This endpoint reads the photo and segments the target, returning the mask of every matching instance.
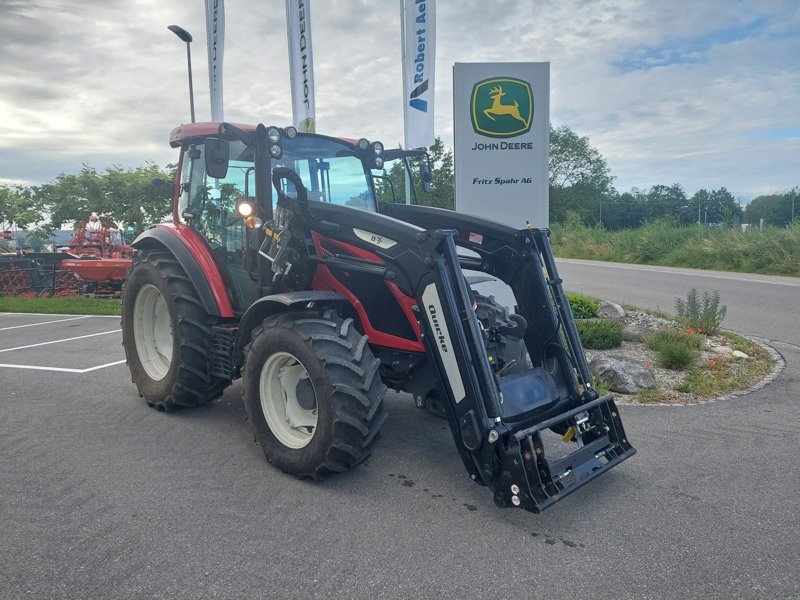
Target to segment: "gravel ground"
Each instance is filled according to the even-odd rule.
[[[588,362],[598,356],[619,356],[640,362],[653,372],[659,392],[657,400],[650,398],[649,402],[664,403],[691,404],[712,399],[724,395],[719,393],[707,395],[690,394],[679,392],[675,389],[687,378],[688,371],[678,371],[659,367],[656,353],[648,348],[643,342],[627,340],[619,347],[608,350],[585,350]],[[680,327],[679,323],[642,312],[627,312],[622,322],[624,330],[634,328],[638,330],[652,331],[669,327]],[[720,335],[708,337],[706,347],[698,360],[699,364],[730,355],[733,351],[728,338]],[[641,403],[642,399],[639,395],[631,396],[614,392],[619,403]],[[741,390],[749,389],[752,383],[747,383]],[[727,389],[725,395],[731,395],[732,391]]]

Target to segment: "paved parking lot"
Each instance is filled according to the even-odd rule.
[[[0,598],[479,598],[536,598],[570,596],[590,598],[800,598],[798,528],[798,436],[800,429],[794,384],[799,370],[797,352],[786,346],[787,369],[775,382],[748,396],[692,407],[620,407],[626,428],[639,454],[541,515],[495,508],[490,492],[468,480],[445,423],[414,408],[409,398],[393,394],[388,400],[389,420],[373,457],[350,473],[319,483],[297,480],[270,467],[255,444],[242,408],[239,383],[229,388],[221,399],[201,408],[166,415],[148,408],[138,397],[125,366],[118,318],[0,314]]]
[[[21,314],[4,314],[0,324],[0,368],[27,371],[45,371],[83,374],[124,364],[125,360],[121,342],[121,331],[119,325],[119,317]]]

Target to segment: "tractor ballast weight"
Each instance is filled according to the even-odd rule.
[[[387,386],[411,394],[416,404],[447,418],[462,462],[473,480],[492,489],[495,504],[539,512],[634,454],[613,399],[595,392],[576,328],[557,270],[546,230],[513,228],[446,210],[391,203],[377,205],[373,169],[382,167],[382,145],[362,140],[356,142],[274,128],[208,123],[174,129],[171,142],[182,149],[172,222],[147,231],[134,244],[141,251],[130,273],[123,303],[123,342],[134,382],[149,405],[165,410],[202,404],[216,397],[236,378],[242,377],[245,409],[268,461],[300,477],[318,478],[355,467],[372,452],[386,418],[383,401]],[[514,312],[471,289],[469,271],[477,271],[508,284],[515,298]]]

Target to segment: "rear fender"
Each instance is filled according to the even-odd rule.
[[[207,245],[199,234],[190,228],[179,224],[158,224],[139,235],[132,245],[135,249],[142,250],[161,248],[172,254],[181,266],[195,289],[207,314],[223,318],[234,318],[233,306],[221,273],[215,262]]]

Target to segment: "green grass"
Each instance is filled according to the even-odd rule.
[[[689,333],[680,329],[669,328],[656,331],[644,338],[646,346],[657,353],[659,367],[674,370],[685,370],[695,364],[700,355],[705,342],[704,336],[694,333]]]
[[[679,343],[689,348],[696,350],[700,350],[704,347],[705,339],[703,335],[695,333],[689,333],[681,329],[675,328],[664,328],[656,331],[646,337],[644,341],[647,346],[652,350],[656,351],[665,344]]]
[[[58,314],[105,315],[121,315],[121,299],[99,299],[80,296],[71,296],[48,298],[35,298],[0,296],[0,312],[31,313]]]
[[[586,227],[574,223],[566,224],[553,223],[551,227],[551,242],[556,256],[560,257],[729,271],[794,276],[800,276],[800,227],[782,229],[767,226],[762,230],[752,228],[746,232],[735,228],[708,228],[695,225],[678,227],[668,221],[659,220],[637,229],[610,231],[597,227]]]

